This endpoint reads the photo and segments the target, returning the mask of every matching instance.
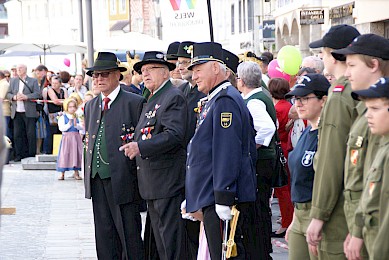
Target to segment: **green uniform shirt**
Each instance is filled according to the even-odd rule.
[[[356,221],[356,225],[363,226],[368,230],[374,228],[378,229],[378,233],[376,237],[368,240],[375,242],[366,244],[369,254],[369,259],[388,259],[389,251],[388,240],[389,242],[389,209],[388,205],[389,199],[389,135],[385,135],[381,140],[381,142],[375,158],[370,168],[365,184],[360,202],[360,206],[363,217],[362,221]]]
[[[351,199],[350,203],[354,204],[358,204],[364,185],[363,182],[371,165],[372,161],[378,149],[378,147],[380,136],[371,135],[365,115],[367,110],[363,102],[359,102],[356,108],[358,116],[350,130],[349,137],[347,144],[347,152],[345,162],[345,173],[344,177],[345,195],[346,200]],[[354,231],[354,216],[357,212],[346,212],[347,210],[351,210],[352,207],[345,207],[345,212],[346,216],[351,216],[351,218],[347,220],[350,234],[356,237],[362,238],[362,230],[356,227]]]
[[[319,127],[318,149],[314,161],[315,177],[313,190],[312,205],[310,216],[313,218],[325,221],[329,220],[335,207],[339,204],[343,204],[343,197],[344,163],[347,147],[347,139],[350,128],[356,117],[356,112],[355,107],[357,103],[351,96],[351,87],[345,76],[336,80],[330,88],[327,101],[321,113]]]
[[[107,149],[106,144],[106,140],[104,122],[104,112],[103,115],[101,119],[99,130],[97,135],[93,152],[92,163],[92,178],[94,178],[98,174],[101,179],[105,179],[110,178],[109,162]]]

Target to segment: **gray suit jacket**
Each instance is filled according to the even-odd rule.
[[[28,100],[24,101],[25,111],[26,117],[33,117],[37,118],[39,115],[36,109],[36,103],[29,100],[35,99],[39,99],[41,96],[40,90],[37,79],[33,78],[27,76],[25,80],[25,81],[28,86],[25,85],[23,90],[23,94],[25,94],[28,98]],[[10,83],[10,87],[6,96],[7,99],[12,101],[11,112],[11,118],[13,119],[15,116],[16,111],[17,101],[12,100],[13,98],[18,92],[19,90],[19,78],[11,78]]]
[[[140,200],[136,170],[136,164],[135,160],[131,160],[127,157],[118,149],[122,144],[121,136],[123,132],[122,128],[124,124],[128,128],[136,128],[145,99],[138,95],[121,90],[109,109],[105,113],[105,132],[107,144],[108,156],[112,187],[114,202],[118,205],[132,202]],[[86,144],[84,180],[85,184],[85,198],[91,198],[91,183],[93,151],[95,146],[96,137],[98,134],[102,114],[101,99],[101,95],[87,102],[85,109],[85,118]]]

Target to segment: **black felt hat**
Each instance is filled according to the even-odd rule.
[[[201,43],[195,43],[193,46],[192,62],[188,68],[190,71],[194,66],[205,63],[209,61],[216,61],[221,63],[224,64],[223,59],[223,54],[222,45],[218,43],[214,42],[205,42]]]
[[[166,60],[177,60],[177,56],[176,55],[178,51],[180,43],[181,42],[175,41],[177,42],[172,42],[168,47],[168,48],[166,56]]]
[[[92,77],[93,71],[100,71],[117,69],[121,72],[123,72],[127,70],[125,67],[121,67],[119,66],[120,62],[115,54],[110,52],[99,52],[97,57],[94,63],[94,66],[86,69],[87,70],[86,74]]]
[[[317,41],[311,42],[309,45],[310,48],[314,48],[327,47],[334,49],[341,49],[347,47],[356,37],[360,35],[360,34],[357,29],[352,26],[344,24],[340,25],[332,26],[328,32],[323,36],[323,38]]]
[[[331,53],[334,58],[340,60],[345,60],[345,56],[351,54],[359,54],[366,55],[374,57],[381,58],[384,60],[389,60],[389,40],[375,34],[363,34],[354,39],[347,47],[339,50],[336,50]]]
[[[228,69],[230,69],[236,76],[237,70],[237,68],[239,64],[239,57],[233,53],[227,50],[223,49],[223,61],[226,65]]]
[[[147,64],[154,63],[166,65],[169,69],[171,71],[175,69],[176,67],[176,65],[167,61],[164,59],[164,55],[162,52],[156,51],[150,51],[144,53],[143,60],[139,62],[135,63],[133,67],[135,71],[137,71],[140,75],[142,66]]]
[[[359,100],[360,97],[375,98],[389,98],[389,77],[381,77],[375,84],[371,85],[368,89],[362,90],[354,91],[351,93],[352,97],[356,100]]]
[[[181,42],[178,48],[177,54],[174,56],[178,57],[189,58],[193,58],[191,57],[192,53],[191,51],[193,48],[194,42],[190,41],[183,41],[185,42]]]
[[[294,96],[298,96],[302,97],[307,95],[316,91],[324,92],[328,93],[328,90],[331,84],[329,82],[326,77],[321,74],[313,73],[309,73],[301,77],[303,80],[295,85],[293,90],[286,94],[284,98],[289,98]]]

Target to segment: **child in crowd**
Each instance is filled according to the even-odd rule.
[[[366,116],[370,130],[372,134],[382,136],[378,150],[365,180],[362,194],[355,218],[355,224],[363,230],[363,240],[368,251],[369,259],[387,259],[389,254],[389,248],[388,244],[389,235],[388,231],[389,223],[389,209],[388,205],[389,197],[389,77],[381,78],[368,89],[355,91],[351,94],[364,102],[367,109]]]
[[[76,100],[72,98],[69,98],[64,101],[63,105],[64,113],[58,120],[58,125],[59,129],[62,133],[62,137],[59,151],[57,161],[57,171],[62,172],[58,180],[64,180],[65,175],[65,171],[74,170],[74,175],[73,175],[76,180],[80,180],[82,179],[79,175],[79,171],[81,170],[82,156],[82,141],[80,136],[79,131],[82,127],[76,115],[76,112],[78,105]]]

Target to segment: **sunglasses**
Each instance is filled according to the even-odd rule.
[[[115,71],[109,71],[107,72],[94,72],[92,75],[93,78],[97,78],[101,75],[102,78],[108,78],[111,73]]]

